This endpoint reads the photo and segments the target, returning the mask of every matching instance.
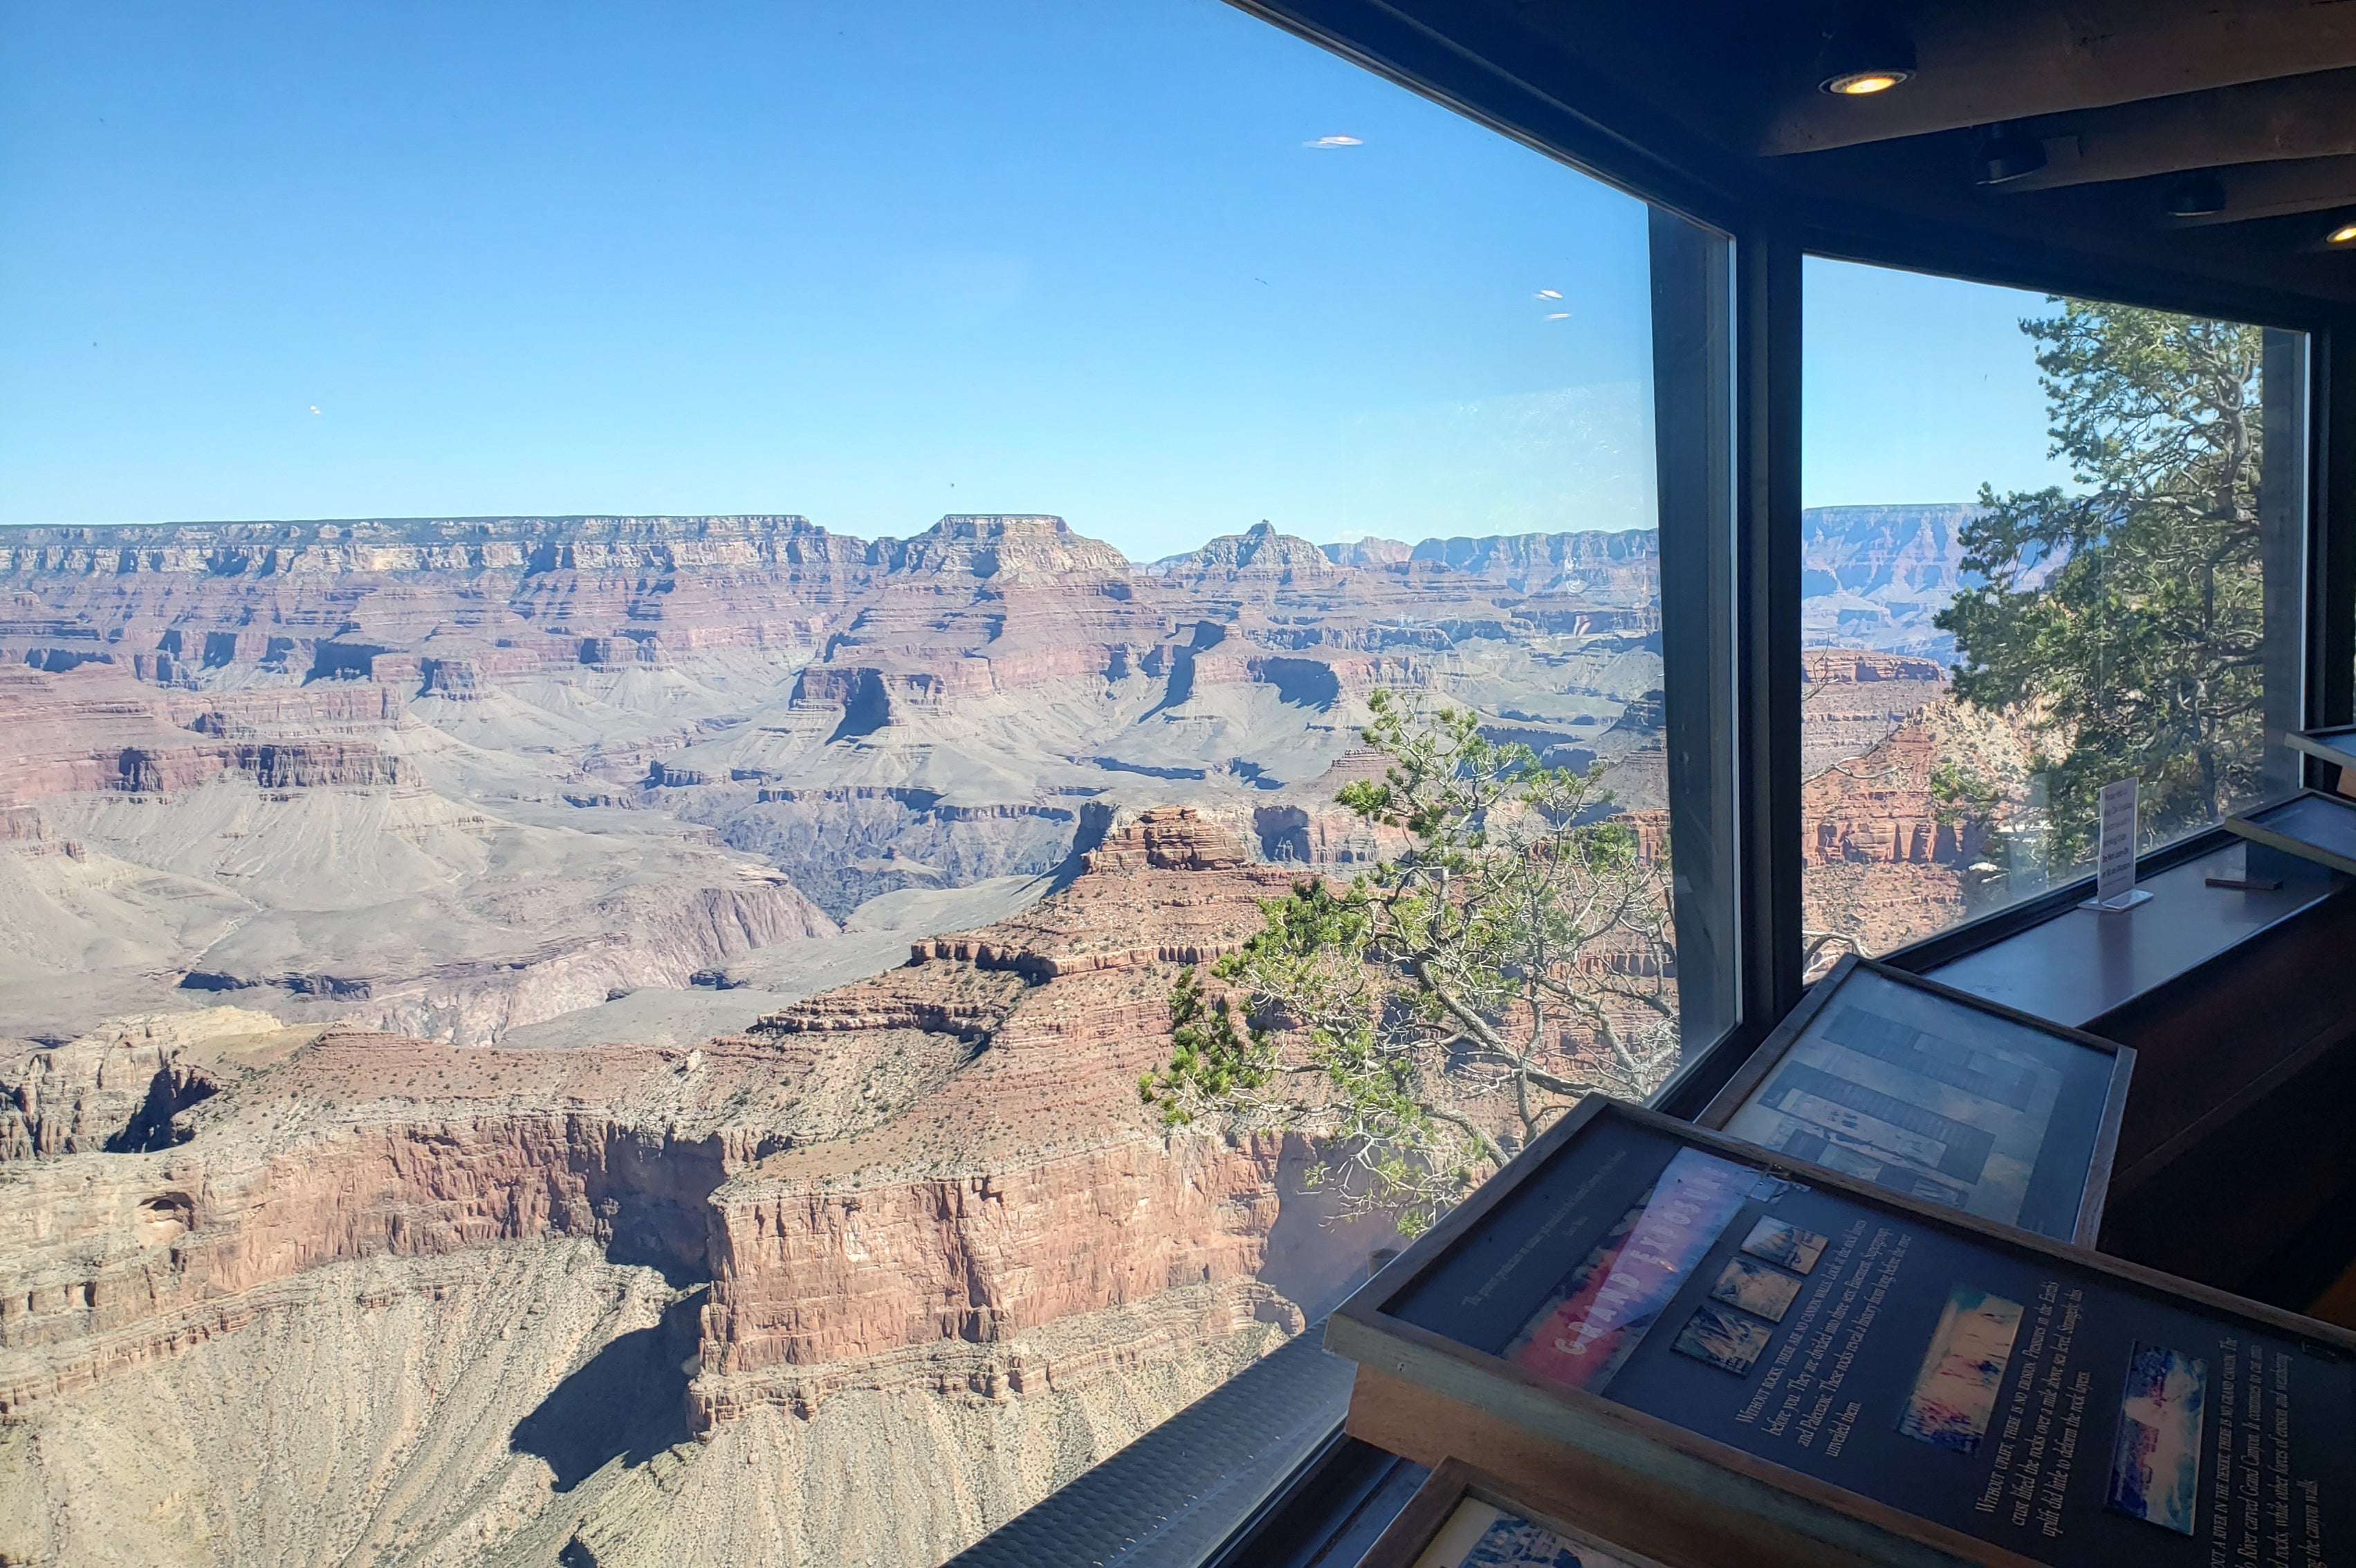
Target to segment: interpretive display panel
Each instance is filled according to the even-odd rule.
[[[1439,1467],[1362,1559],[1357,1568],[1667,1568],[1654,1559],[1614,1546],[1530,1503],[1502,1481],[1453,1459]]]
[[[2286,732],[2283,738],[2290,746],[2330,765],[2345,769],[2356,767],[2356,726],[2342,726],[2299,732]]]
[[[2059,1239],[2093,1243],[2134,1060],[2133,1051],[2100,1038],[2048,1023],[1854,955],[1845,958],[1772,1035],[1698,1121],[1769,1150],[1833,1168],[1902,1194]]]
[[[2245,838],[2348,875],[2356,875],[2356,802],[2310,790],[2270,806],[2228,819],[2225,826]]]
[[[1772,1492],[1842,1524],[1821,1537],[1854,1542],[1858,1523],[1975,1560],[2083,1568],[2123,1563],[2310,1568],[2356,1553],[2356,1336],[1895,1194],[1828,1169],[1773,1161],[1756,1150],[1637,1108],[1592,1100],[1333,1315],[1329,1347],[1381,1371],[1648,1478],[1642,1483],[1726,1499]]]

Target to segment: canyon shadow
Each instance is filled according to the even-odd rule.
[[[630,1468],[691,1437],[687,1417],[688,1365],[700,1345],[700,1314],[709,1291],[698,1288],[671,1304],[656,1325],[618,1336],[560,1383],[512,1429],[509,1449],[543,1458],[554,1471],[553,1489],[564,1494],[617,1457]]]

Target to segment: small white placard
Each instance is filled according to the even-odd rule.
[[[2096,895],[2083,906],[2115,912],[2129,908],[2151,897],[2135,887],[2138,787],[2136,778],[2131,776],[2105,785],[2100,793]]]

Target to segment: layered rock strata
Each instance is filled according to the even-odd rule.
[[[1368,692],[1397,687],[1464,691],[1558,762],[1612,768],[1624,803],[1659,805],[1658,658],[1643,537],[1536,536],[1451,561],[1430,556],[1344,566],[1265,525],[1150,571],[1050,516],[954,516],[906,539],[854,540],[794,517],[427,519],[17,530],[1,550],[0,714],[0,807],[31,809],[0,838],[0,930],[40,933],[0,968],[0,1034],[62,1041],[108,1012],[154,1010],[175,985],[231,992],[294,1023],[348,1022],[476,1043],[648,989],[675,989],[752,949],[823,933],[873,899],[1054,872],[1092,844],[1113,812],[1177,796],[1230,816],[1280,803],[1301,815],[1258,835],[1284,857],[1350,865],[1376,852],[1319,782],[1350,746]],[[758,868],[790,884],[714,913],[714,896]],[[89,975],[72,1008],[45,980]]]
[[[549,1051],[462,1047],[341,1028],[294,1043],[228,1008],[200,1021],[144,1020],[25,1061],[12,1082],[27,1157],[0,1166],[0,1249],[13,1288],[0,1304],[0,1490],[48,1496],[71,1475],[112,1467],[152,1491],[193,1456],[129,1458],[114,1428],[70,1439],[74,1413],[134,1422],[187,1399],[189,1365],[225,1369],[297,1333],[351,1347],[390,1332],[444,1368],[410,1415],[360,1414],[336,1442],[440,1444],[439,1471],[403,1458],[362,1536],[342,1537],[320,1516],[267,1521],[205,1475],[181,1492],[214,1512],[179,1522],[178,1561],[208,1562],[203,1540],[303,1538],[366,1561],[429,1561],[466,1538],[488,1560],[541,1541],[619,1563],[660,1561],[694,1537],[760,1543],[784,1560],[936,1561],[1297,1329],[1383,1237],[1324,1225],[1301,1179],[1308,1151],[1284,1138],[1170,1136],[1135,1101],[1133,1077],[1168,1051],[1165,990],[1182,963],[1122,934],[1147,925],[1198,955],[1240,941],[1286,875],[1190,811],[1152,811],[1123,826],[1048,901],[897,969],[686,1051],[619,1046]],[[521,1378],[540,1400],[677,1304],[687,1371],[663,1392],[677,1453],[594,1455],[595,1495],[566,1502],[563,1454],[539,1473],[491,1456],[458,1411],[480,1377]],[[497,1256],[554,1309],[573,1273],[595,1300],[527,1375],[504,1349],[521,1325],[443,1261]],[[0,1518],[11,1560],[59,1560],[108,1536],[105,1522],[65,1505]],[[131,1086],[190,1072],[200,1055],[212,1093],[172,1115],[160,1147],[109,1154],[141,1117]],[[855,1453],[884,1473],[847,1515],[817,1506],[826,1465]],[[761,1466],[810,1505],[789,1517],[730,1478]],[[229,1430],[220,1439],[246,1463],[281,1437]],[[428,1494],[423,1477],[464,1472],[471,1503]],[[510,1446],[531,1450],[544,1428],[518,1417]],[[876,1499],[896,1494],[916,1510],[896,1520]],[[614,1414],[655,1430],[660,1412]]]

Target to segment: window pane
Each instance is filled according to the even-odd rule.
[[[517,5],[7,12],[0,291],[37,304],[0,319],[0,1157],[81,1162],[44,1191],[161,1192],[140,1207],[62,1200],[0,1275],[30,1278],[43,1362],[123,1382],[21,1405],[57,1561],[143,1555],[88,1474],[136,1452],[144,1488],[290,1560],[339,1561],[397,1537],[514,1556],[934,1563],[1094,1476],[1060,1518],[1183,1557],[1337,1413],[1348,1375],[1302,1332],[1394,1247],[1593,1088],[1642,1097],[1731,1020],[1724,240],[1689,235],[1666,272],[1643,205],[1214,1],[654,6]],[[1655,423],[1676,418],[1680,480],[1708,479],[1661,538]],[[252,1391],[248,1420],[180,1427],[181,1388]],[[257,1486],[286,1446],[367,1462]],[[1655,291],[1682,315],[1655,388]],[[1671,682],[1664,619],[1698,652]]]
[[[1805,922],[1818,968],[1847,948],[1880,953],[2087,873],[2095,843],[2096,796],[2110,781],[2136,778],[2145,849],[2201,829],[2296,780],[2286,752],[2266,737],[2297,720],[2304,524],[2304,340],[2256,326],[1814,260],[1805,272],[1805,448],[1803,566]]]

